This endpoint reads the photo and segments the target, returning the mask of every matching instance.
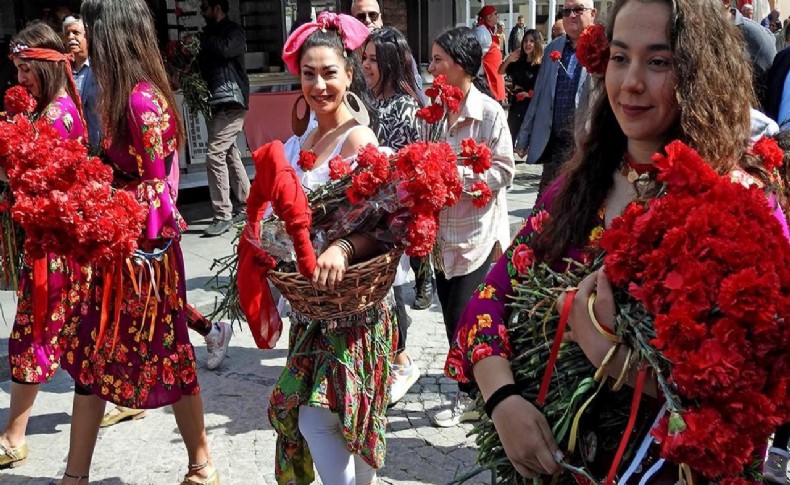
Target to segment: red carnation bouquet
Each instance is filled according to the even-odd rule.
[[[601,245],[606,252],[604,264],[607,277],[620,291],[618,301],[637,301],[647,314],[643,319],[626,310],[634,305],[620,304],[617,330],[653,369],[669,411],[652,433],[660,443],[662,457],[688,467],[719,483],[737,483],[753,477],[752,463],[775,428],[790,419],[790,327],[784,321],[790,310],[790,248],[779,220],[769,207],[764,190],[720,177],[693,150],[677,141],[665,147],[665,155],[654,155],[659,180],[666,185],[666,194],[645,204],[632,203],[602,236]],[[775,162],[765,159],[767,166]]]
[[[567,459],[560,464],[572,474],[562,475],[557,483],[594,482],[614,483],[634,479],[632,473],[650,444],[668,462],[722,484],[744,484],[758,479],[761,454],[773,429],[790,420],[790,328],[785,321],[790,311],[790,248],[772,199],[742,171],[721,177],[693,150],[676,140],[654,157],[658,181],[664,184],[658,197],[647,202],[635,201],[587,248],[582,262],[570,261],[566,272],[536,261],[527,244],[519,244],[510,251],[509,274],[516,280],[504,345],[512,355],[511,366],[522,396],[539,406]],[[623,377],[636,372],[634,388],[625,387],[623,378],[608,387],[602,372],[597,372],[576,343],[562,343],[563,324],[555,301],[564,288],[577,286],[587,274],[602,267],[615,290],[616,329],[598,329],[631,349],[624,369],[613,369]],[[486,419],[475,431],[480,451],[478,461],[484,467],[497,469],[498,483],[526,483],[507,460],[493,424]],[[766,138],[751,148],[769,170],[781,162],[781,152]],[[656,380],[659,400],[642,399],[642,387],[648,378]],[[538,232],[548,214],[543,211],[529,219],[533,229]],[[474,352],[484,352],[487,346],[480,344]],[[448,373],[454,370],[449,356]]]
[[[36,103],[23,87],[9,89],[6,98],[6,106],[11,109],[25,109],[0,123],[0,165],[8,176],[11,195],[7,194],[2,208],[9,210],[14,222],[23,230],[25,254],[30,258],[39,258],[50,252],[71,257],[82,263],[89,263],[122,259],[131,255],[137,247],[137,242],[146,215],[145,210],[129,192],[112,190],[112,169],[97,158],[88,156],[87,148],[80,141],[63,139],[59,132],[44,119],[35,119],[30,115]]]

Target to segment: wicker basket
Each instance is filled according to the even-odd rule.
[[[293,310],[309,318],[326,320],[342,318],[369,309],[381,301],[387,294],[394,281],[399,261],[403,251],[399,248],[366,261],[353,265],[347,270],[341,283],[331,293],[318,290],[301,273],[287,273],[270,271],[267,276],[272,283],[290,303]]]

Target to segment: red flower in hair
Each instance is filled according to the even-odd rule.
[[[784,153],[773,138],[763,136],[756,142],[752,148],[752,152],[757,156],[761,158],[765,167],[768,171],[772,171],[781,167],[784,157]]]
[[[604,26],[600,24],[593,24],[584,29],[577,44],[576,53],[579,63],[586,68],[589,73],[601,75],[605,74],[609,59],[609,45]]]

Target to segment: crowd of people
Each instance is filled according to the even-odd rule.
[[[291,311],[287,361],[269,400],[268,419],[277,435],[276,475],[279,484],[309,484],[318,476],[326,484],[372,484],[386,459],[386,407],[402,398],[420,376],[419,364],[408,352],[409,317],[404,296],[410,268],[415,274],[415,310],[426,309],[437,296],[449,347],[447,375],[458,381],[458,392],[448,407],[430,417],[436,427],[449,427],[481,418],[474,400],[483,400],[512,466],[526,478],[559,473],[558,445],[539,407],[515,391],[507,324],[514,287],[514,246],[528,245],[537,259],[558,268],[582,257],[592,228],[607,228],[639,194],[629,170],[651,175],[652,156],[676,138],[698,151],[718,174],[745,173],[751,184],[766,189],[766,200],[786,229],[787,173],[777,178],[752,166],[749,145],[763,135],[788,138],[782,130],[790,119],[790,50],[776,50],[787,29],[773,10],[762,25],[726,0],[615,0],[604,23],[591,0],[566,0],[546,46],[542,32],[527,28],[521,15],[507,38],[494,6],[480,9],[476,28],[455,27],[432,39],[429,73],[462,92],[462,101],[438,139],[459,153],[466,138],[486,143],[492,154],[491,168],[480,175],[458,164],[464,186],[484,180],[493,194],[482,206],[468,193],[440,213],[437,242],[431,257],[401,259],[391,292],[371,308],[342,318],[318,319]],[[0,440],[0,468],[21,466],[30,452],[24,436],[38,390],[62,366],[75,382],[69,447],[62,485],[87,484],[99,428],[145,416],[145,410],[171,405],[188,457],[183,485],[220,484],[205,426],[195,354],[187,329],[195,330],[208,342],[208,369],[220,368],[233,333],[228,322],[210,322],[188,304],[180,236],[186,226],[177,209],[179,148],[184,144],[184,126],[157,47],[153,18],[145,0],[83,0],[80,15],[66,16],[58,32],[45,23],[33,23],[13,37],[10,50],[19,82],[38,101],[35,115],[49,122],[64,139],[81,140],[113,166],[115,186],[131,192],[148,211],[137,252],[151,271],[139,276],[124,263],[83,266],[58,253],[24,263],[19,273],[18,308],[9,343],[12,384],[8,421]],[[419,70],[403,33],[386,25],[377,0],[353,0],[349,15],[326,12],[294,29],[283,48],[282,63],[300,80],[302,116],[295,105],[291,138],[284,144],[285,156],[303,187],[312,191],[330,182],[331,160],[355,161],[361,148],[371,145],[388,154],[425,137],[417,112],[428,103]],[[208,175],[214,218],[205,235],[218,236],[243,220],[250,185],[235,142],[249,107],[249,83],[244,67],[244,29],[228,17],[228,0],[202,0],[201,11],[208,25],[200,35],[200,68],[210,92]],[[609,342],[595,329],[600,322],[613,328],[610,285],[601,271],[585,279],[570,304],[573,331],[568,340],[580,346],[594,367],[624,368],[631,354],[625,347],[608,356]],[[332,292],[349,268],[392,250],[386,220],[330,242],[318,256],[311,282],[316,289]],[[506,191],[513,182],[518,157],[543,166],[536,209],[514,239],[509,231]],[[587,72],[575,51],[584,30],[601,20],[611,49],[605,74]],[[787,484],[789,424],[776,430],[764,467],[765,479]],[[43,334],[33,331],[33,287],[45,277],[49,297]],[[146,300],[140,286],[145,283],[158,297]],[[309,168],[299,162],[305,152],[316,158]],[[676,483],[666,472],[656,483]],[[698,41],[716,38],[720,49]],[[105,414],[106,401],[116,406]]]

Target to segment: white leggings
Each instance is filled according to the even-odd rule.
[[[338,415],[325,408],[305,406],[300,406],[298,422],[300,432],[306,440],[319,476],[324,485],[369,485],[376,479],[376,471],[359,456],[349,451],[341,431],[341,423]]]

